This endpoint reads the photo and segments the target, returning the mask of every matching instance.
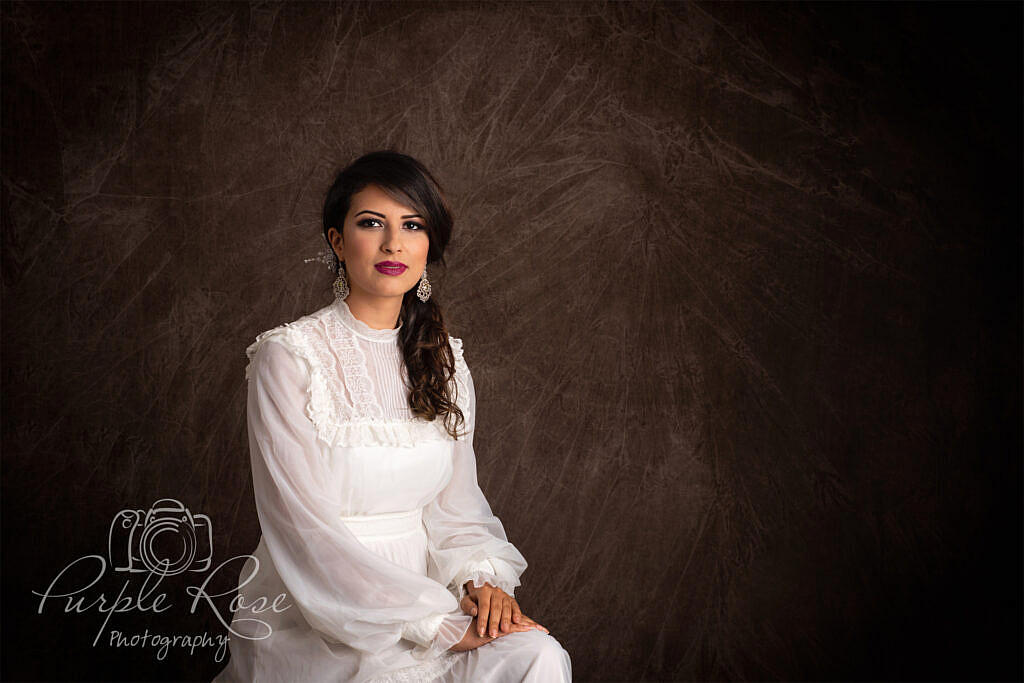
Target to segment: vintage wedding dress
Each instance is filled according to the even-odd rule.
[[[555,638],[538,630],[508,634],[471,651],[455,653],[447,649],[460,641],[472,621],[458,606],[466,580],[480,587],[486,580],[512,595],[527,562],[507,538],[478,486],[472,438],[476,408],[473,382],[459,338],[449,338],[456,362],[457,401],[466,419],[467,436],[453,440],[439,419],[429,422],[414,417],[407,404],[406,376],[398,336],[401,328],[376,330],[354,317],[345,301],[338,299],[318,311],[260,334],[249,348],[247,415],[254,494],[263,537],[240,572],[238,594],[243,606],[235,611],[229,635],[230,661],[213,683],[262,683],[427,681],[500,683],[571,681],[571,659]]]

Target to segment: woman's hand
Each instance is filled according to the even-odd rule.
[[[471,580],[465,583],[467,594],[459,604],[465,613],[477,617],[474,624],[478,636],[483,637],[488,630],[491,638],[514,632],[519,632],[536,629],[549,634],[549,630],[522,613],[517,601],[502,590],[487,583],[477,589]]]
[[[477,621],[475,617],[460,642],[452,646],[449,650],[455,652],[461,652],[475,649],[496,639],[497,638],[486,635],[482,636],[478,634]]]

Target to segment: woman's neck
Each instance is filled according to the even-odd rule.
[[[345,300],[353,316],[374,330],[394,329],[398,324],[402,301],[401,297],[373,297],[359,296],[352,292]]]

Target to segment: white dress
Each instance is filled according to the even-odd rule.
[[[451,439],[440,418],[430,422],[414,417],[407,404],[406,374],[398,337],[401,328],[375,330],[353,316],[345,300],[337,300],[318,311],[260,334],[249,348],[247,416],[255,500],[262,532],[261,541],[242,569],[229,638],[230,660],[213,683],[264,683],[421,681],[502,683],[571,681],[571,659],[555,638],[538,630],[508,634],[469,652],[452,653],[448,648],[459,642],[472,621],[459,607],[465,581],[490,582],[512,595],[528,563],[510,542],[478,486],[472,438],[476,408],[473,382],[459,338],[449,338],[456,362],[456,401],[465,415],[467,436]]]

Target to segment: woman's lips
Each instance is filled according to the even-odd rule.
[[[403,273],[407,268],[407,266],[401,264],[387,263],[379,263],[374,265],[378,271],[384,274],[397,276]]]

